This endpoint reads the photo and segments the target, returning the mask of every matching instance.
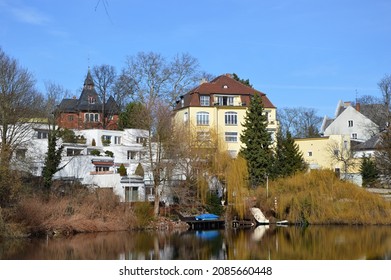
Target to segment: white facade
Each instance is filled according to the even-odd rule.
[[[153,188],[149,183],[153,178],[149,169],[147,147],[147,143],[148,131],[136,129],[126,129],[121,131],[94,129],[87,130],[76,130],[74,131],[79,143],[58,143],[64,146],[62,160],[60,164],[61,170],[54,174],[53,179],[76,180],[85,185],[94,188],[108,188],[121,197],[121,201],[136,201],[153,200]],[[37,176],[41,176],[48,147],[48,140],[49,126],[43,123],[31,125],[27,133],[23,136],[25,139],[15,152],[14,162],[14,166],[20,170],[28,171]],[[140,163],[144,171],[144,178],[135,175],[135,170]],[[120,176],[118,169],[122,163],[126,169],[127,176]]]
[[[323,123],[321,129],[322,136],[339,135],[347,135],[354,141],[363,142],[369,139],[379,131],[379,127],[375,123],[358,111],[348,103],[343,103],[340,101],[337,107],[335,119],[332,120],[326,117],[324,118]]]

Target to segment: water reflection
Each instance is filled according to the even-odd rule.
[[[316,260],[320,259],[329,260],[352,259],[391,259],[391,227],[382,226],[362,227],[334,226],[311,226],[307,228],[295,227],[278,227],[265,225],[250,229],[201,231],[189,231],[172,233],[164,232],[122,232],[87,234],[81,234],[67,238],[19,240],[0,241],[0,259],[63,260],[114,260],[119,259],[152,260],[187,260],[232,259],[248,260],[252,259],[301,260]]]

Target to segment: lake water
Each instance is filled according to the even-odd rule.
[[[306,228],[291,226],[286,227],[266,226],[260,226],[255,228],[243,229],[232,229],[204,231],[188,231],[171,233],[167,232],[119,232],[88,234],[80,234],[67,238],[30,239],[4,240],[0,242],[0,259],[17,260],[125,260],[129,259],[144,260],[252,260],[344,260],[367,259],[391,259],[391,226],[310,226]]]

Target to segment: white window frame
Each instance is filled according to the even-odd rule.
[[[225,141],[230,143],[234,143],[238,142],[238,132],[225,132]]]
[[[200,106],[210,106],[210,96],[208,95],[200,95]]]
[[[209,114],[208,112],[200,111],[202,112],[197,112],[196,115],[196,121],[198,126],[202,126],[209,125]]]
[[[236,112],[230,111],[225,113],[225,125],[236,126],[237,126],[237,118],[238,120],[237,116],[238,114]]]
[[[354,125],[354,124],[353,120],[348,120],[348,127],[353,127]]]

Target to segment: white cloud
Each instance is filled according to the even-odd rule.
[[[0,4],[1,9],[7,13],[9,13],[18,21],[30,24],[37,25],[43,25],[49,22],[50,20],[48,16],[36,9],[25,4],[12,2],[1,1]]]

